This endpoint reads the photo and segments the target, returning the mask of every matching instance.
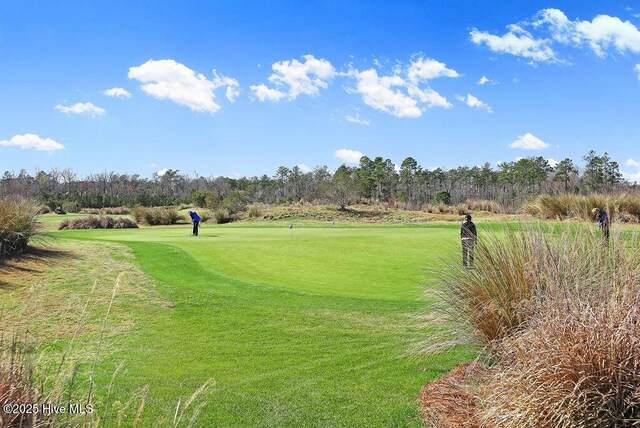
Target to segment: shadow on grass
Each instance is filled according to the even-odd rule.
[[[15,275],[31,273],[37,273],[42,272],[43,268],[49,263],[69,258],[72,254],[67,251],[50,248],[43,246],[29,246],[24,252],[17,254],[5,259],[0,259],[0,290],[9,287],[9,283],[2,278],[8,275]]]

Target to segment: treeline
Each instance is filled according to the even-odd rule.
[[[193,176],[169,169],[162,175],[155,174],[150,178],[113,172],[103,172],[81,177],[71,169],[53,169],[49,171],[37,171],[33,176],[23,169],[19,172],[6,171],[0,180],[0,196],[16,194],[35,198],[52,208],[66,203],[85,208],[96,208],[128,205],[161,206],[194,203],[203,206],[215,206],[225,200],[237,200],[241,203],[255,203],[279,204],[306,201],[331,201],[343,207],[356,201],[388,203],[418,209],[427,204],[438,203],[453,204],[472,198],[492,200],[508,207],[517,206],[534,195],[552,193],[613,193],[635,187],[624,181],[617,162],[613,161],[607,153],[600,155],[591,150],[583,158],[585,166],[581,171],[571,159],[564,159],[554,166],[542,157],[529,157],[500,164],[494,169],[489,163],[473,167],[463,166],[451,169],[424,169],[413,157],[407,157],[398,167],[389,159],[363,156],[356,167],[341,166],[333,173],[325,166],[318,166],[308,173],[297,167],[279,167],[273,176],[232,178]]]

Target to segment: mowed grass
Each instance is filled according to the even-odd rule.
[[[55,236],[71,239],[117,241],[131,252],[142,270],[156,281],[157,298],[137,307],[132,326],[125,334],[109,337],[110,354],[100,363],[96,382],[106,388],[117,364],[123,362],[125,367],[116,380],[113,400],[124,402],[143,386],[148,388],[142,425],[155,426],[159,420],[171,420],[178,400],[184,400],[209,378],[215,381],[195,426],[292,426],[369,427],[422,426],[416,412],[419,387],[473,355],[463,349],[427,359],[414,357],[408,349],[427,332],[420,330],[414,317],[423,308],[422,293],[424,285],[435,285],[429,269],[436,268],[456,247],[459,225],[399,226],[367,226],[311,224],[293,226],[293,240],[287,224],[253,223],[234,225],[204,225],[198,238],[189,237],[189,226],[145,228],[132,230],[99,230],[54,232]],[[130,424],[136,416],[134,408],[127,420]]]

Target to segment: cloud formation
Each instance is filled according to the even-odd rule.
[[[458,72],[445,66],[447,64],[428,58],[418,56],[411,61],[409,65],[404,67],[400,65],[394,67],[391,75],[379,76],[376,69],[370,69],[362,71],[355,69],[350,69],[346,75],[356,80],[356,87],[347,91],[362,96],[363,102],[374,109],[388,113],[398,117],[416,118],[421,116],[426,109],[438,107],[447,109],[453,106],[446,98],[429,86],[429,81],[435,79],[443,77],[455,78],[461,76]]]
[[[125,98],[129,98],[133,95],[127,91],[123,88],[118,87],[114,87],[104,91],[103,94],[110,97]]]
[[[322,58],[318,59],[311,55],[303,55],[304,63],[296,59],[279,61],[272,65],[273,74],[268,79],[276,88],[271,88],[263,83],[250,86],[250,89],[261,102],[268,101],[278,101],[286,97],[290,100],[294,100],[301,95],[309,95],[314,96],[319,94],[320,89],[326,89],[330,80],[336,76],[336,68],[327,60]]]
[[[483,86],[487,84],[493,85],[497,85],[499,82],[496,80],[489,79],[486,75],[484,75],[478,80],[477,85]]]
[[[104,109],[96,106],[90,102],[85,103],[77,103],[71,106],[67,106],[59,104],[54,107],[57,110],[64,113],[71,114],[89,115],[93,117],[102,115],[107,111]]]
[[[493,52],[504,54],[510,54],[528,59],[532,62],[559,62],[556,54],[549,45],[550,41],[547,39],[536,38],[530,33],[520,26],[515,24],[507,26],[508,32],[500,36],[481,31],[475,28],[470,32],[471,40],[474,44],[481,45],[485,45]]]
[[[139,66],[130,68],[128,74],[129,79],[134,79],[140,82],[142,90],[148,94],[160,100],[169,100],[198,112],[216,113],[220,108],[215,99],[215,89],[226,86],[226,96],[232,102],[239,94],[237,80],[222,75],[213,70],[213,77],[211,81],[205,76],[172,59],[166,60],[150,60]]]
[[[0,146],[13,147],[18,147],[24,149],[34,149],[40,151],[46,151],[51,152],[65,149],[65,146],[49,138],[42,138],[35,134],[25,134],[23,135],[17,135],[8,140],[0,140]]]
[[[493,111],[492,107],[487,104],[471,94],[468,93],[466,96],[456,95],[456,99],[470,107],[476,109],[484,110],[491,114]]]
[[[357,164],[363,156],[361,152],[349,149],[339,149],[334,153],[334,157],[338,158],[344,162],[353,164]]]
[[[525,135],[519,136],[516,140],[509,144],[509,147],[514,149],[535,150],[541,150],[550,147],[548,144],[536,137],[530,133],[526,133]]]
[[[553,8],[548,8],[538,12],[532,21],[507,25],[508,32],[502,35],[491,34],[474,28],[470,33],[471,41],[478,45],[485,45],[492,51],[498,53],[505,53],[529,59],[531,63],[542,62],[566,62],[559,58],[552,46],[561,45],[577,48],[587,47],[592,50],[595,55],[602,58],[611,50],[621,54],[640,54],[640,30],[630,21],[624,21],[617,17],[604,14],[597,15],[591,21],[578,19],[570,20],[563,11]],[[531,31],[536,31],[538,35],[533,35]]]

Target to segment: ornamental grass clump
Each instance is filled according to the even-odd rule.
[[[37,222],[41,207],[33,201],[17,196],[0,198],[0,259],[23,252],[26,248],[30,239],[37,231]]]
[[[441,274],[442,286],[437,290],[438,303],[430,306],[432,317],[448,325],[448,330],[421,344],[421,350],[432,351],[460,343],[474,344],[481,350],[479,362],[484,368],[478,378],[465,387],[476,403],[481,427],[611,427],[640,426],[640,243],[634,231],[614,231],[607,245],[593,227],[578,225],[560,228],[556,225],[504,225],[500,231],[482,233],[476,249],[475,269],[465,269],[449,263]]]
[[[115,218],[110,216],[89,216],[91,217],[66,219],[61,222],[58,228],[59,230],[80,229],[115,229],[134,228],[138,228],[138,225],[131,219],[124,217]]]
[[[140,207],[135,207],[132,212],[134,218],[136,222],[151,225],[171,225],[176,224],[181,221],[186,221],[185,217],[178,213],[177,209],[168,207],[154,207],[150,208]]]

